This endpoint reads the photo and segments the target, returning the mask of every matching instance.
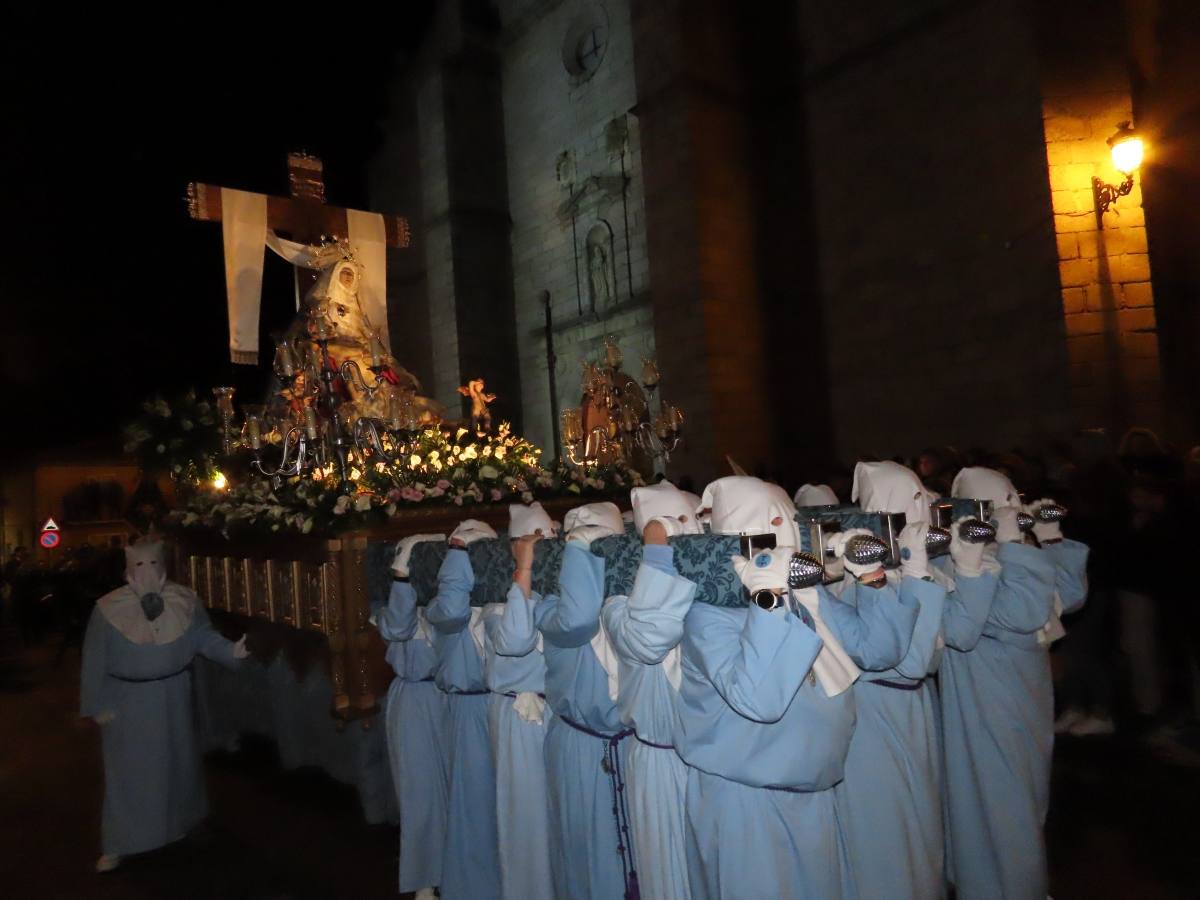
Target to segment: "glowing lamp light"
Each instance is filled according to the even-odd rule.
[[[218,491],[224,491],[228,484],[227,479],[223,472],[216,472],[211,480],[212,487]]]
[[[1120,131],[1107,141],[1111,149],[1112,160],[1115,168],[1126,176],[1131,176],[1141,165],[1144,154],[1144,144],[1142,138],[1135,133],[1131,128]]]
[[[1142,163],[1145,149],[1143,139],[1132,126],[1129,121],[1118,123],[1117,130],[1107,141],[1109,146],[1114,167],[1125,176],[1124,182],[1117,185],[1107,184],[1097,177],[1092,178],[1093,190],[1096,210],[1098,215],[1106,211],[1121,197],[1127,196],[1132,189],[1134,182],[1134,172],[1138,170]]]

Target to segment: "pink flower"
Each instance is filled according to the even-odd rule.
[[[433,497],[442,497],[445,493],[445,489],[441,485],[440,481],[438,485],[428,490],[428,496]]]
[[[403,492],[398,488],[393,488],[388,491],[387,495],[388,499],[394,502],[403,498]]]
[[[451,487],[451,482],[445,479],[440,479],[436,482],[436,486],[444,491],[443,492]]]
[[[455,497],[454,500],[455,505],[460,506],[463,504],[463,498],[461,495]]]
[[[496,502],[500,500],[502,496],[502,492],[498,489],[494,488],[490,490],[490,496],[492,501]]]
[[[402,498],[411,502],[419,502],[424,498],[424,494],[420,491],[410,486],[404,486],[400,492]]]

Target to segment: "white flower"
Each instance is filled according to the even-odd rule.
[[[301,529],[302,533],[307,534],[311,531],[313,527],[314,521],[311,517],[306,517],[303,522],[302,528]]]
[[[166,446],[162,444],[158,444],[156,447],[156,452],[160,454],[165,453]]]
[[[354,509],[358,512],[366,512],[370,510],[371,506],[371,498],[369,494],[359,494],[354,501]]]
[[[352,502],[351,498],[347,495],[340,495],[337,499],[333,508],[333,514],[338,515],[342,515],[346,513]]]
[[[521,498],[523,502],[527,503],[531,503],[534,498],[533,492],[526,491],[521,494]]]
[[[192,430],[194,426],[191,420],[185,418],[180,421],[180,426],[183,431],[188,431]]]
[[[474,444],[469,444],[463,451],[461,455],[462,459],[467,460],[472,460],[477,458],[479,454]]]
[[[482,465],[479,471],[480,477],[491,480],[498,478],[500,473],[497,469],[489,465]]]

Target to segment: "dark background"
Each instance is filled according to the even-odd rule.
[[[4,139],[0,142],[0,204],[6,262],[0,297],[0,386],[6,441],[0,441],[0,456],[10,458],[86,443],[118,449],[120,428],[149,394],[230,383],[254,392],[262,374],[230,364],[220,224],[191,221],[184,198],[190,180],[286,196],[286,153],[303,148],[325,161],[328,202],[367,209],[366,163],[381,137],[378,123],[387,110],[389,84],[429,23],[432,1],[397,3],[378,41],[361,21],[314,22],[288,35],[275,24],[250,27],[202,23],[141,35],[146,25],[105,20],[91,38],[54,36],[50,13],[28,14],[11,23],[0,61]],[[263,331],[285,324],[294,304],[289,267],[267,253]]]

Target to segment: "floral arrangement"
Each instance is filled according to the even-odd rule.
[[[144,402],[141,415],[124,428],[124,451],[136,457],[143,472],[149,475],[167,475],[179,485],[189,485],[212,480],[218,472],[217,461],[221,446],[216,410],[212,403],[199,399],[195,390],[189,390],[170,402],[158,394]]]
[[[557,496],[607,494],[643,484],[640,473],[621,465],[585,469],[561,467],[552,471],[541,466],[541,449],[513,432],[506,422],[493,434],[478,434],[464,427],[430,426],[418,432],[409,440],[392,448],[393,463],[376,462],[371,470],[351,469],[352,493],[340,492],[335,472],[320,472],[318,478],[294,478],[275,483],[265,478],[253,478],[223,490],[197,491],[173,516],[174,525],[217,529],[227,537],[240,532],[270,532],[329,533],[383,523],[406,507],[435,504],[455,506],[525,502]]]

